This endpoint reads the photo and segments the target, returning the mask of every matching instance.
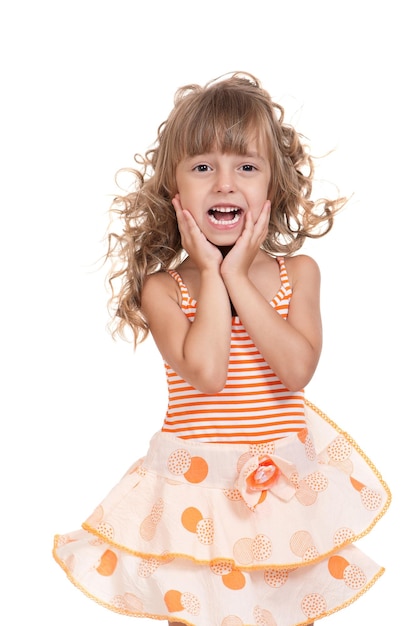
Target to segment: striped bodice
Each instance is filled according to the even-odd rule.
[[[169,365],[165,363],[168,386],[168,407],[162,430],[185,439],[196,439],[202,442],[223,443],[257,443],[270,441],[284,437],[291,433],[300,431],[305,426],[304,395],[303,391],[295,392],[289,391],[276,376],[258,350],[238,318],[233,316],[230,354],[227,381],[223,390],[211,396],[200,392],[175,373]],[[270,303],[283,318],[287,318],[292,290],[288,278],[283,257],[277,258],[280,268],[281,286],[278,292]],[[182,296],[182,309],[190,321],[194,319],[197,303],[190,296],[186,286],[177,272],[169,271],[179,285]]]

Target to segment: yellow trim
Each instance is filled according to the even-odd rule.
[[[322,411],[316,407],[313,403],[306,399],[304,403],[314,411],[348,441],[348,442],[359,454],[377,477],[387,494],[387,499],[383,508],[375,518],[368,528],[357,535],[354,538],[350,543],[355,541],[367,535],[375,525],[381,518],[385,514],[391,503],[392,497],[391,491],[378,470],[373,463],[363,451],[353,438],[347,432],[343,430]]]
[[[235,569],[244,572],[262,571],[268,569],[288,570],[301,568],[316,564],[333,555],[337,554],[344,548],[355,543],[355,540],[361,538],[369,532],[374,525],[373,524],[365,531],[360,534],[355,536],[341,544],[337,545],[331,550],[325,553],[321,553],[318,557],[305,561],[294,562],[287,564],[276,564],[269,562],[262,565],[257,565],[242,567],[236,564],[234,560],[226,557],[216,557],[211,559],[203,560],[197,559],[191,555],[175,552],[171,552],[161,555],[136,551],[121,545],[106,537],[105,538],[94,529],[83,523],[82,528],[105,542],[106,545],[110,545],[124,553],[143,559],[153,559],[158,560],[162,564],[176,558],[188,560],[197,565],[202,565],[209,566],[219,561],[229,564]]]
[[[188,626],[197,626],[197,625],[182,618],[182,616],[173,614],[159,615],[144,613],[138,613],[132,612],[122,609],[103,601],[87,591],[84,587],[77,582],[66,565],[56,554],[57,542],[57,535],[56,537],[53,552],[53,556],[55,560],[65,572],[68,578],[76,588],[83,592],[85,596],[93,600],[98,604],[114,612],[132,617],[171,621],[173,618]],[[368,591],[383,574],[385,569],[381,568],[366,585],[357,593],[348,600],[342,604],[313,618],[314,621],[321,619],[335,613],[352,604]],[[304,621],[293,624],[293,626],[309,626],[312,624],[309,618]],[[257,626],[255,625],[245,624],[244,626]]]
[[[234,568],[244,572],[258,571],[272,568],[279,569],[295,569],[305,566],[309,566],[322,561],[327,557],[342,550],[342,548],[353,543],[370,532],[370,531],[386,512],[391,503],[392,493],[378,470],[350,435],[344,431],[323,412],[305,398],[305,404],[314,411],[340,434],[344,437],[370,467],[379,480],[387,495],[387,499],[383,508],[366,529],[325,554],[320,554],[318,558],[309,561],[285,565],[279,564],[278,566],[268,563],[260,566],[238,567],[232,559],[221,559],[222,561],[230,563]],[[186,626],[198,626],[190,622],[175,614],[157,615],[146,613],[137,613],[116,607],[96,597],[77,582],[64,562],[57,555],[59,535],[55,535],[53,554],[55,560],[65,572],[69,580],[88,597],[100,605],[117,613],[137,617],[171,621],[178,620]],[[95,529],[85,523],[81,525],[83,529],[103,540],[106,544],[111,545],[124,552],[142,558],[156,558],[162,563],[173,558],[179,558],[188,559],[197,564],[208,566],[219,559],[203,560],[197,560],[191,556],[178,553],[160,556],[150,553],[145,553],[132,550],[120,545],[106,537],[102,537]],[[335,613],[353,603],[368,591],[381,576],[385,570],[382,566],[369,582],[353,596],[342,604],[312,619],[316,621]],[[311,626],[311,617],[303,621],[292,626]],[[255,626],[246,623],[244,626]]]
[[[314,618],[315,621],[323,618],[333,614],[351,605],[369,590],[385,572],[385,568],[381,568],[374,576],[359,592],[344,603]],[[310,619],[294,625],[295,626],[308,626],[311,624]]]
[[[319,556],[312,560],[275,565],[271,563],[242,567],[238,566],[233,559],[229,559],[221,557],[216,557],[215,559],[199,560],[190,555],[174,552],[160,556],[153,553],[149,553],[133,550],[115,542],[108,537],[104,537],[95,529],[90,526],[86,523],[82,523],[82,528],[88,532],[98,537],[110,545],[121,551],[140,558],[146,559],[153,558],[158,560],[162,563],[173,558],[178,558],[187,559],[197,564],[208,566],[215,561],[220,560],[231,564],[233,568],[237,569],[243,572],[257,571],[270,568],[281,569],[291,569],[308,566],[317,563],[334,554],[336,554],[345,547],[354,543],[368,534],[379,520],[383,517],[391,503],[392,496],[389,488],[382,478],[380,473],[371,461],[365,454],[355,441],[347,432],[343,430],[322,411],[316,407],[313,403],[305,398],[305,404],[314,411],[324,420],[336,430],[339,434],[343,436],[365,461],[377,477],[385,490],[387,495],[387,499],[384,506],[368,527],[360,533],[352,537],[325,553],[321,553]]]
[[[64,571],[70,581],[76,588],[84,593],[84,595],[93,600],[98,604],[116,613],[134,617],[148,618],[160,620],[167,620],[171,619],[171,616],[167,615],[162,616],[148,613],[136,613],[117,607],[102,600],[87,591],[87,589],[78,583],[76,579],[73,577],[71,572],[64,562],[56,555],[57,541],[58,536],[56,536],[53,551],[52,553],[55,560]],[[196,626],[196,625],[186,621],[181,618],[181,621],[188,626]]]

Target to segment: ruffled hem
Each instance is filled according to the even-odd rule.
[[[88,595],[111,610],[135,616],[182,622],[194,626],[292,626],[305,624],[330,614],[351,603],[366,591],[384,570],[351,544],[368,532],[387,510],[391,499],[389,489],[374,466],[349,435],[342,431],[311,403],[307,403],[307,430],[275,442],[254,445],[208,444],[182,440],[165,433],[157,433],[151,442],[148,454],[133,466],[88,519],[81,530],[55,538],[54,556],[73,582]]]

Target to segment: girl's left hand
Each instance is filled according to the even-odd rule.
[[[225,257],[221,265],[221,273],[223,276],[233,274],[242,274],[247,275],[250,267],[267,235],[270,217],[271,203],[267,200],[262,209],[256,222],[253,221],[252,213],[248,211],[245,216],[245,222],[243,231],[235,244]]]
[[[198,226],[195,220],[189,211],[184,210],[181,204],[179,193],[171,200],[176,213],[178,226],[181,236],[181,242],[184,249],[196,264],[200,271],[204,269],[213,268],[217,270],[222,260],[222,256],[218,248],[209,242]]]

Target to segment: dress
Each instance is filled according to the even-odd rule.
[[[114,611],[132,616],[182,622],[191,626],[302,626],[330,614],[348,605],[370,588],[384,570],[352,544],[370,531],[390,506],[391,494],[378,471],[353,440],[301,394],[296,399],[296,415],[290,417],[288,429],[276,435],[269,412],[260,416],[262,436],[250,442],[248,432],[225,441],[221,437],[225,430],[218,428],[219,440],[204,420],[192,430],[192,421],[174,418],[176,374],[166,365],[170,396],[168,411],[162,429],[153,436],[146,456],[135,463],[77,532],[55,536],[53,555],[73,583],[97,602]],[[275,298],[271,304],[285,317],[283,298],[290,302],[290,291]],[[193,320],[185,285],[173,274],[182,286],[184,312]],[[283,259],[279,259],[282,281],[287,281]],[[233,332],[242,330],[237,317],[233,322]],[[284,396],[281,383],[276,396]],[[223,416],[218,413],[218,423],[223,426]]]

